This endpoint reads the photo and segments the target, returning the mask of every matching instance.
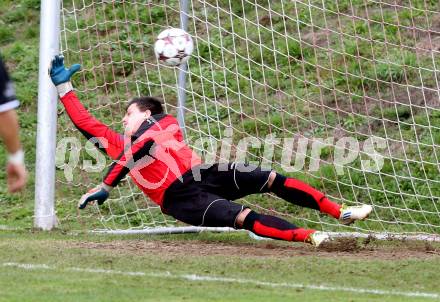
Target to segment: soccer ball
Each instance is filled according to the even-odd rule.
[[[156,41],[154,45],[154,51],[157,59],[166,65],[171,66],[175,66],[180,65],[188,61],[189,58],[192,53],[194,47],[192,38],[187,32],[181,29],[177,28],[170,28],[161,32],[158,36]]]

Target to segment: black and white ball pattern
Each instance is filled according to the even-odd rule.
[[[157,59],[166,65],[171,66],[177,66],[187,62],[192,53],[194,48],[193,41],[190,35],[185,31],[181,29],[177,28],[170,28],[161,32],[158,36],[156,41],[154,45],[154,51]]]

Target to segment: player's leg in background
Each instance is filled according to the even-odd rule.
[[[318,210],[335,218],[340,220],[344,224],[349,224],[357,220],[365,219],[372,212],[372,208],[370,205],[350,206],[352,207],[341,205],[329,200],[324,194],[305,183],[296,179],[287,177],[273,171],[269,175],[268,189],[275,194],[285,200],[294,204]]]
[[[270,174],[269,190],[278,196],[289,202],[300,206],[318,210],[323,213],[329,214],[329,215],[339,219],[341,212],[341,205],[331,201],[321,192],[303,182],[293,178],[289,178],[273,171]]]

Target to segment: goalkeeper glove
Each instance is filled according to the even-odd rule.
[[[70,68],[65,68],[64,63],[64,57],[56,55],[52,61],[49,70],[49,75],[52,81],[56,87],[58,92],[59,96],[62,97],[66,94],[73,89],[72,85],[70,81],[71,76],[82,67],[78,64],[74,64]]]
[[[97,201],[98,205],[102,205],[109,196],[109,192],[114,188],[103,183],[92,189],[82,196],[78,204],[78,208],[80,209],[84,209],[88,204],[92,202]]]

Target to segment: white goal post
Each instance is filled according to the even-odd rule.
[[[440,3],[429,0],[285,0],[279,1],[235,0],[120,0],[66,0],[62,1],[42,1],[40,57],[35,227],[45,229],[58,227],[75,230],[158,233],[169,232],[177,226],[192,231],[200,229],[186,226],[165,215],[127,178],[113,192],[103,207],[91,207],[80,212],[76,210],[76,202],[82,194],[100,181],[110,161],[97,152],[74,128],[61,106],[56,107],[56,95],[47,73],[48,63],[55,53],[63,54],[67,65],[81,63],[82,69],[72,80],[81,101],[97,118],[119,131],[127,100],[134,96],[151,95],[161,97],[168,113],[177,116],[188,144],[209,161],[250,161],[302,180],[322,191],[332,200],[350,205],[365,203],[373,205],[374,211],[368,220],[349,226],[342,226],[335,220],[308,209],[299,208],[270,195],[247,197],[238,201],[258,211],[278,215],[301,226],[340,233],[382,236],[419,236],[427,240],[438,240],[440,232],[440,78]],[[155,59],[152,46],[158,33],[168,27],[183,27],[193,36],[195,50],[187,65],[175,68],[162,65]]]
[[[49,63],[53,57],[59,53],[60,9],[60,1],[42,0],[41,5],[40,30],[40,46],[39,67],[38,113],[36,163],[35,192],[35,209],[34,226],[46,230],[50,230],[57,225],[57,220],[54,203],[55,193],[55,160],[57,121],[57,108],[58,96],[55,88],[51,82],[48,73],[48,69]]]

